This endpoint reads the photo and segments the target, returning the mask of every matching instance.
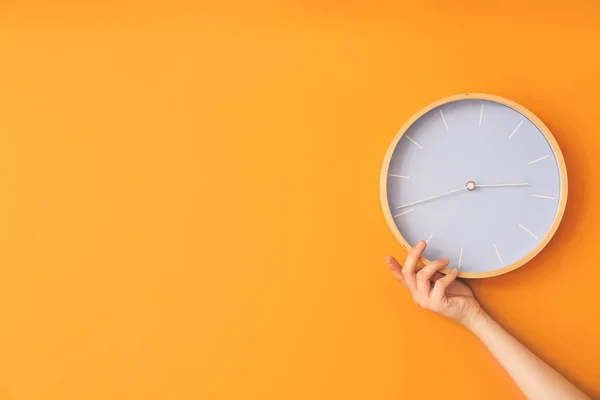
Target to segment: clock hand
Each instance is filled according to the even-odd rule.
[[[436,195],[417,201],[406,204],[396,207],[398,209],[406,207],[424,202],[430,200],[437,198],[454,193],[464,190],[468,190],[466,186],[463,186],[463,187],[443,193]]]
[[[478,187],[516,187],[529,186],[529,183],[517,183],[495,184],[476,184],[472,181],[468,181],[466,186],[453,190],[436,195],[417,201],[409,203],[396,207],[398,209],[418,204],[427,201],[431,200],[454,193],[464,190],[473,190]]]
[[[475,187],[512,187],[523,186],[527,186],[530,184],[526,183],[510,183],[506,184],[475,184]]]

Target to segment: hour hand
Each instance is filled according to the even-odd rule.
[[[473,183],[473,189],[469,189],[469,190],[473,190],[474,188],[481,187],[514,187],[525,186],[529,186],[529,184],[527,183],[512,183],[492,184],[477,184]],[[471,183],[473,182],[468,182]]]

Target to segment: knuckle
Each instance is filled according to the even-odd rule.
[[[427,268],[422,268],[417,274],[417,278],[421,280],[428,280],[429,278],[429,272]]]

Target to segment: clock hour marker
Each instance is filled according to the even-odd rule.
[[[427,244],[434,235],[433,234],[429,234],[431,235],[427,238],[426,242]]]
[[[393,218],[399,217],[406,214],[411,212],[415,210],[414,209],[410,209],[408,210],[407,210],[393,216]]]
[[[445,126],[446,130],[449,130],[447,123],[443,114],[442,110],[440,109],[439,111],[442,119]]]
[[[519,224],[519,226],[529,234],[536,239],[538,239],[538,237],[525,227],[523,225]]]
[[[530,161],[528,164],[532,164],[540,161],[545,159],[549,157],[549,155],[545,155],[547,156],[544,156],[540,158]]]
[[[394,177],[405,179],[410,179],[410,177],[396,174],[391,174],[390,172],[389,176]]]
[[[539,195],[533,194],[532,197],[547,199],[553,200],[555,199],[554,197]]]
[[[481,126],[483,113],[484,108],[484,104],[482,104],[481,107],[480,115],[479,120],[479,127]]]
[[[461,246],[460,251],[458,264],[458,268],[460,271],[462,260],[463,250],[463,246],[462,248]]]
[[[406,138],[422,150],[423,148],[423,147],[410,137],[411,136],[405,135]]]
[[[504,263],[501,257],[497,247],[494,243],[493,246],[495,250],[499,260],[502,265],[504,265]]]
[[[510,135],[509,138],[509,139],[513,137],[513,136],[517,131],[523,123],[523,121],[521,121]]]

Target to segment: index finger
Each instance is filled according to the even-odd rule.
[[[426,243],[422,240],[421,240],[411,249],[405,261],[404,265],[402,269],[402,274],[407,285],[412,294],[416,296],[417,290],[416,279],[415,272],[417,267],[418,261],[424,252],[426,247]]]

